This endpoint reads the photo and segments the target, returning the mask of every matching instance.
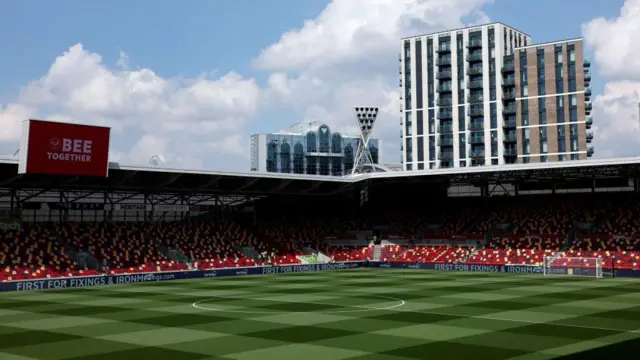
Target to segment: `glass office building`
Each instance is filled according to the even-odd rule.
[[[333,176],[341,176],[349,173],[353,167],[356,153],[360,139],[356,136],[344,135],[338,132],[332,133],[328,125],[321,125],[316,128],[310,129],[302,133],[285,133],[255,134],[251,136],[251,171]],[[380,143],[379,139],[372,138],[369,142],[369,148],[373,162],[378,165]]]

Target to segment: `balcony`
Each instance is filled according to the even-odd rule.
[[[451,51],[451,47],[450,43],[443,43],[445,44],[441,44],[436,48],[436,52],[439,53],[450,53]]]
[[[513,143],[517,142],[517,137],[515,133],[508,133],[510,134],[505,134],[503,141],[505,143]]]
[[[591,81],[591,75],[590,73],[586,73],[584,76],[584,80],[586,84],[587,83]]]
[[[592,157],[594,154],[594,147],[592,146],[588,147],[587,148],[587,155],[588,157]]]
[[[467,48],[471,49],[475,49],[483,47],[482,46],[482,40],[480,39],[471,39],[467,45]]]
[[[436,78],[440,80],[446,79],[450,79],[452,78],[452,74],[451,71],[447,70],[440,70],[442,71],[438,71],[436,75]]]
[[[453,152],[451,151],[441,151],[440,153],[439,151],[438,158],[440,160],[453,160]]]
[[[503,87],[510,87],[515,86],[515,78],[509,77],[511,78],[504,78],[502,84]]]
[[[515,72],[515,64],[513,63],[506,63],[502,66],[501,71],[504,73],[508,73]]]
[[[504,150],[504,156],[507,157],[517,157],[518,154],[517,149],[510,149],[508,148]]]
[[[438,145],[441,146],[449,146],[449,147],[454,145],[454,142],[452,138],[439,138],[438,141]]]
[[[453,127],[450,125],[441,125],[438,129],[440,134],[452,133],[453,131]]]
[[[438,119],[442,120],[451,119],[453,118],[453,112],[451,111],[442,111],[438,112]]]
[[[437,58],[436,63],[437,66],[450,66],[451,64],[451,57],[449,56],[445,56],[447,57],[441,57]]]
[[[593,136],[594,138],[593,132],[589,131],[587,131],[586,134],[586,139],[587,143],[591,143],[593,140]]]
[[[590,87],[585,87],[584,93],[585,97],[586,98],[591,96],[592,95],[592,91],[591,91]]]
[[[472,121],[469,125],[469,130],[474,131],[484,130],[484,123],[482,122],[476,121]]]
[[[517,126],[516,121],[514,120],[505,120],[503,123],[503,128],[507,128],[509,129],[516,128]]]
[[[453,102],[451,98],[438,98],[437,101],[437,106],[451,106]]]
[[[466,59],[467,62],[478,62],[483,60],[483,57],[481,52],[477,53],[473,53],[467,54]]]
[[[514,115],[516,112],[516,106],[514,105],[509,105],[504,107],[503,108],[503,112],[502,110],[503,115]]]
[[[469,153],[469,157],[472,158],[484,158],[485,156],[485,151],[481,150],[470,150]]]
[[[468,111],[468,115],[471,117],[480,117],[484,116],[484,108],[482,107],[469,107]]]
[[[483,81],[481,80],[474,80],[469,82],[468,87],[470,89],[479,89],[483,88]]]
[[[506,91],[508,92],[503,92],[503,100],[511,101],[516,99],[516,95],[515,91]]]
[[[437,85],[437,92],[440,93],[448,93],[452,92],[452,87],[451,83],[445,83]]]
[[[469,143],[472,144],[484,144],[484,136],[471,136],[469,139]]]
[[[590,102],[586,102],[585,105],[585,111],[589,111],[589,113],[592,109],[592,103]]]
[[[587,128],[591,128],[593,124],[593,121],[592,116],[590,116],[586,117],[586,119],[585,124]]]
[[[478,103],[483,102],[483,96],[481,95],[469,95],[467,99],[467,102],[470,103]]]
[[[590,68],[591,65],[590,60],[585,58],[583,61],[583,67],[586,68]]]
[[[483,68],[481,67],[469,67],[467,70],[467,75],[471,75],[470,76],[474,75],[478,75],[483,73]]]

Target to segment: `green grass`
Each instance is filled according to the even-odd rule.
[[[225,359],[326,360],[491,359],[616,359],[640,353],[640,280],[614,279],[548,278],[526,275],[361,269],[333,272],[305,273],[275,276],[233,277],[19,293],[0,294],[0,360],[58,359],[158,360]]]

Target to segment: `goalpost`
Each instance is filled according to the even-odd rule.
[[[577,276],[601,278],[603,277],[603,262],[601,258],[593,257],[568,257],[546,256],[544,259],[544,264],[543,268],[544,276],[551,276],[555,275],[564,276]]]

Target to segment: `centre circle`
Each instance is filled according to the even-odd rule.
[[[346,305],[330,304],[316,303],[304,301],[293,301],[270,299],[265,297],[261,298],[255,297],[236,297],[216,296],[195,302],[191,306],[197,309],[211,311],[232,313],[255,314],[272,314],[295,313],[314,313],[325,314],[348,313],[393,310],[401,307],[406,304],[404,300],[395,297],[382,295],[365,295],[368,297],[376,299],[389,300],[395,304],[382,307],[368,307],[365,305]],[[248,300],[267,301],[284,304],[287,303],[311,304],[331,306],[339,306],[345,308],[352,308],[352,309],[325,311],[279,311],[275,310],[271,311],[261,310],[224,309],[206,306],[206,303],[216,300]]]

